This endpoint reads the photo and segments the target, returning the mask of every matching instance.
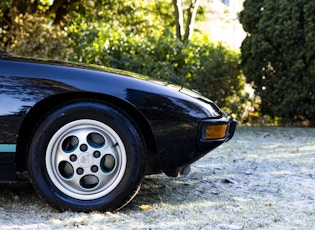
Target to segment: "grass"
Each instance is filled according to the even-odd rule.
[[[3,184],[0,188],[0,229],[166,229],[225,229],[229,230],[242,229],[315,229],[315,137],[315,129],[307,128],[250,127],[238,127],[234,138],[195,163],[190,174],[183,178],[170,178],[163,175],[157,175],[146,177],[139,193],[128,206],[116,213],[101,213],[97,212],[87,213],[58,212],[43,203],[28,184],[9,186]],[[141,210],[140,205],[146,205],[147,210]]]

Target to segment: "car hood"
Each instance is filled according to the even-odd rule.
[[[181,86],[165,81],[158,80],[151,77],[132,72],[126,71],[127,70],[116,69],[108,67],[92,64],[81,63],[48,59],[24,57],[12,54],[0,48],[0,59],[14,60],[19,61],[37,63],[42,64],[46,64],[59,66],[63,66],[79,68],[89,70],[99,71],[121,75],[138,79],[154,83],[177,91],[194,98],[200,100],[204,101],[208,103],[212,103],[214,102],[203,96],[198,92],[194,90],[190,90]]]

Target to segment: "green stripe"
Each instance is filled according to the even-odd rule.
[[[0,144],[0,152],[16,152],[16,144]]]

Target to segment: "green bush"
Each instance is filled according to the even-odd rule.
[[[9,27],[0,28],[0,47],[4,49],[9,52],[19,55],[34,57],[47,58],[53,59],[66,60],[70,53],[72,52],[69,46],[67,34],[65,31],[56,26],[49,25],[49,20],[43,17],[38,15],[23,14],[16,14],[13,18],[15,19],[9,29]],[[14,14],[14,11],[11,13]]]
[[[195,36],[192,40],[183,43],[176,38],[170,29],[166,29],[160,36],[142,37],[136,34],[129,32],[118,26],[109,25],[104,23],[88,24],[83,23],[83,25],[71,27],[69,29],[75,50],[71,60],[103,65],[147,75],[157,79],[174,83],[196,90],[213,100],[230,113],[234,113],[240,120],[243,113],[246,98],[243,93],[245,80],[239,68],[239,54],[226,48],[221,44],[217,44],[211,43],[207,37],[201,36]],[[76,29],[81,27],[81,31]]]
[[[243,70],[248,82],[253,84],[257,94],[261,99],[261,111],[263,115],[267,115],[273,118],[279,117],[286,123],[309,121],[311,125],[315,125],[315,70],[314,66],[315,62],[314,46],[315,42],[315,2],[306,0],[296,1],[282,0],[284,1],[264,0],[246,0],[244,3],[244,9],[240,15],[240,20],[248,34],[241,47],[242,55],[241,57]]]
[[[93,2],[99,6],[92,7],[92,1],[88,1],[91,6],[76,4],[71,6],[76,10],[70,11],[73,19],[66,24],[60,25],[53,25],[51,17],[46,17],[42,10],[30,13],[21,14],[10,8],[10,23],[4,23],[3,9],[0,9],[0,33],[0,46],[8,51],[25,56],[77,61],[85,63],[97,64],[130,71],[149,76],[155,79],[171,82],[198,91],[215,101],[220,107],[235,115],[238,119],[242,119],[245,103],[247,99],[243,94],[244,84],[244,79],[239,68],[239,54],[228,49],[221,44],[214,44],[207,37],[197,34],[190,40],[183,42],[176,38],[172,29],[172,20],[170,10],[171,4],[165,0],[161,3],[128,1],[119,0],[120,4],[106,0]],[[125,17],[124,12],[131,9],[135,12]],[[11,7],[8,0],[1,5],[5,4],[7,10]],[[103,11],[105,6],[110,8]],[[152,15],[146,14],[151,10]]]

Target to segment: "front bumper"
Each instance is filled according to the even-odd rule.
[[[226,142],[230,140],[234,135],[236,127],[237,121],[231,117],[232,118],[224,117],[223,118],[217,119],[204,119],[199,122],[198,133],[198,145],[197,147],[199,152],[208,152],[215,148],[224,142]]]
[[[161,154],[162,169],[165,174],[169,176],[176,177],[185,175],[189,172],[189,168],[191,164],[204,156],[225,142],[229,141],[233,137],[236,127],[237,121],[232,118],[224,117],[219,118],[213,118],[203,119],[199,121],[197,131],[198,129],[198,134],[194,137],[195,143],[193,144],[194,148],[192,152],[187,152],[177,151],[172,154],[168,152],[162,155]],[[172,139],[171,143],[174,147],[174,140]],[[179,137],[184,134],[182,132],[181,135],[176,135]],[[190,137],[194,136],[190,133]],[[214,132],[211,131],[214,130]]]

